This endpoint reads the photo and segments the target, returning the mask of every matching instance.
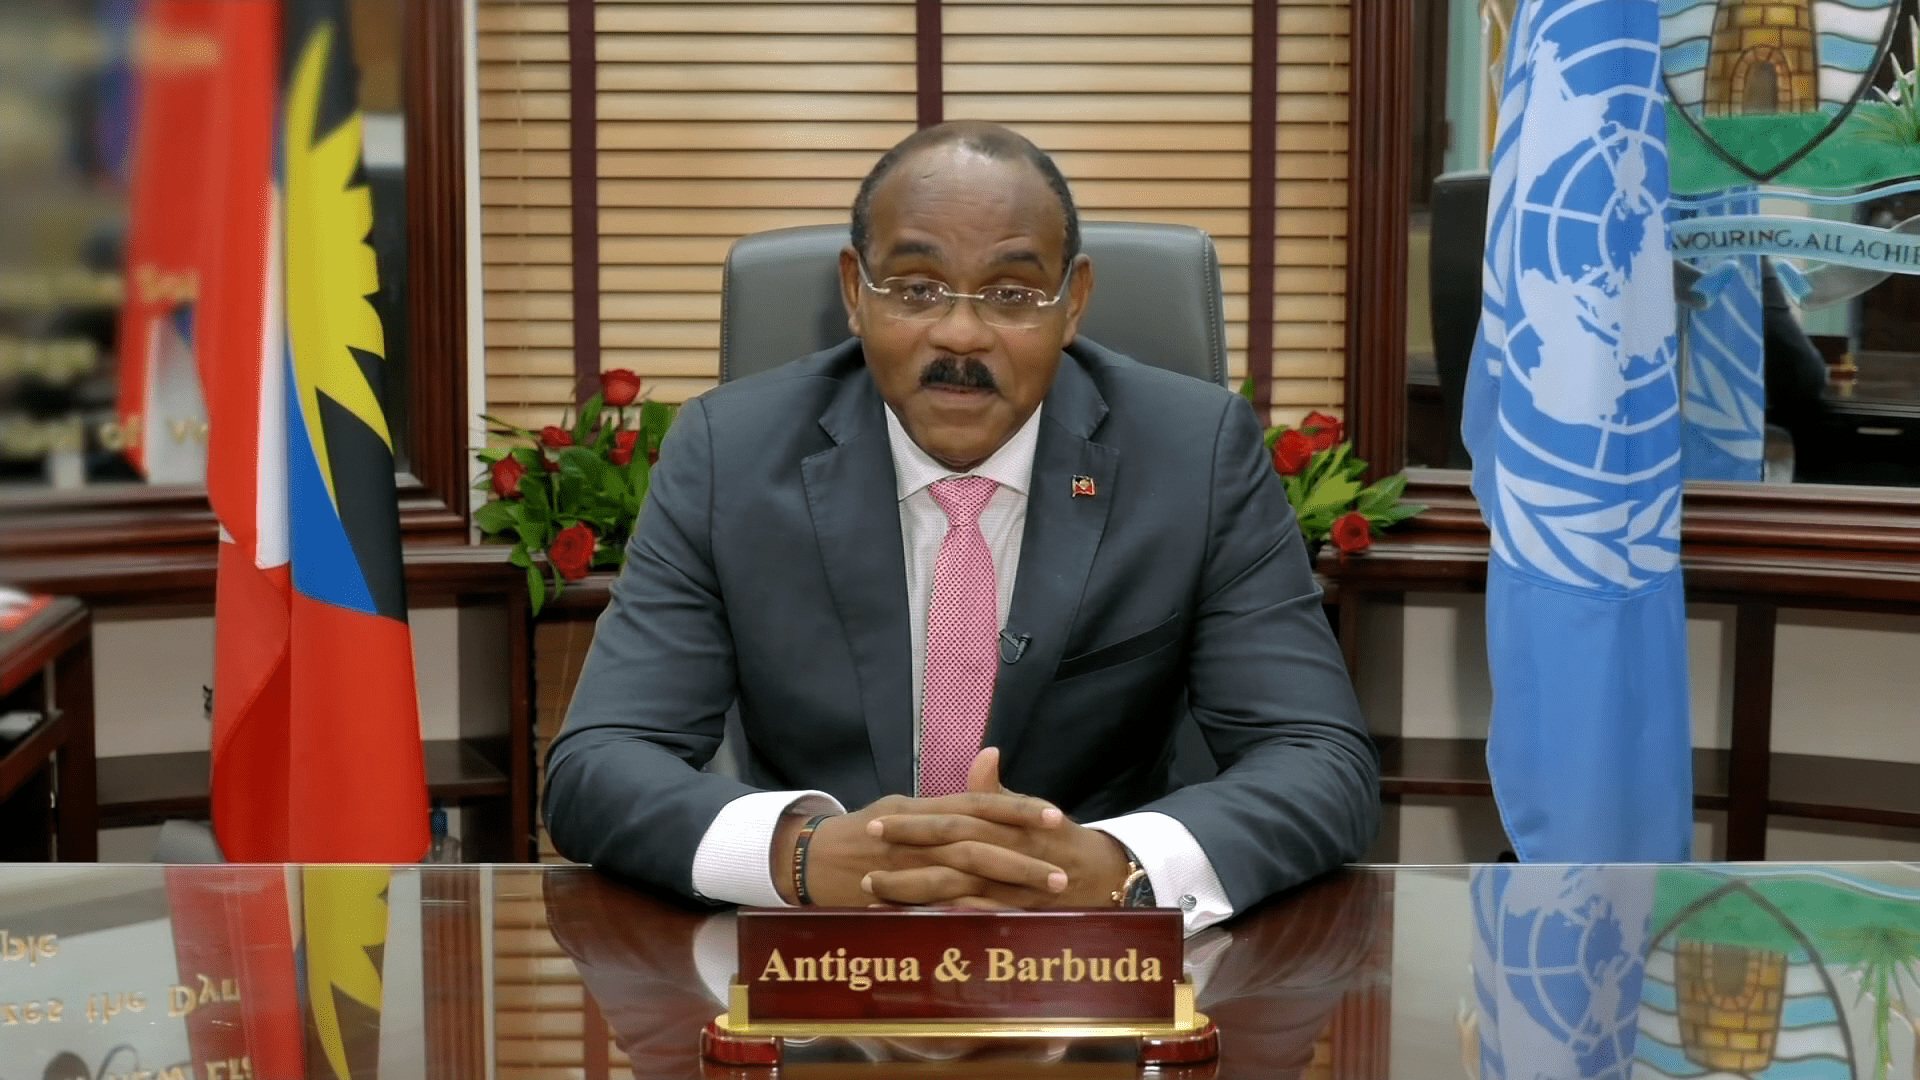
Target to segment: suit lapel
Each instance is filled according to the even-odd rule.
[[[801,474],[830,592],[850,647],[881,793],[913,791],[911,654],[905,569],[894,469],[881,410],[884,406],[864,367],[849,376],[819,422],[836,445],[804,459]]]
[[[1032,475],[1020,563],[1006,629],[1007,636],[1030,638],[1022,649],[1004,648],[985,743],[1000,746],[1011,767],[1015,748],[1030,719],[1033,707],[1059,662],[1108,519],[1119,461],[1118,450],[1089,440],[1106,415],[1107,407],[1087,372],[1071,355],[1065,357],[1045,404]],[[1094,495],[1073,495],[1076,476],[1093,480]]]

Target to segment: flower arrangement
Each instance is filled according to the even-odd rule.
[[[1363,486],[1361,481],[1368,464],[1354,456],[1340,419],[1314,410],[1297,427],[1283,426],[1268,429],[1264,438],[1275,470],[1281,476],[1311,556],[1330,540],[1343,558],[1365,552],[1383,529],[1422,512],[1426,507],[1401,501],[1407,481],[1403,473]],[[1242,393],[1252,399],[1251,381],[1242,386]]]
[[[488,538],[514,542],[509,561],[525,570],[535,615],[549,599],[547,581],[533,557],[544,554],[556,598],[568,582],[584,579],[594,568],[617,569],[624,562],[625,546],[649,487],[650,469],[677,410],[672,406],[641,398],[641,379],[631,370],[615,369],[601,374],[601,389],[582,405],[572,424],[549,425],[536,432],[484,415],[492,433],[521,443],[476,451],[486,470],[473,487],[493,496],[475,512],[475,523]]]

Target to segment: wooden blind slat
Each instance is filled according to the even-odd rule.
[[[904,126],[898,121],[872,122],[830,122],[804,118],[793,121],[736,118],[706,123],[658,121],[643,123],[603,123],[600,127],[600,144],[603,153],[612,150],[691,149],[814,149],[824,147],[866,150],[875,156],[911,131],[911,124]]]
[[[1017,93],[1136,94],[1144,87],[1151,87],[1155,96],[1174,94],[1204,94],[1243,98],[1247,92],[1249,73],[1244,57],[1239,63],[1184,64],[1116,63],[952,63],[944,84],[948,93],[1012,94]]]
[[[843,34],[853,28],[874,36],[898,36],[911,41],[915,18],[912,0],[896,0],[890,3],[697,3],[599,3],[596,12],[596,28],[600,34],[675,33],[709,34],[727,32],[751,35],[778,34]]]
[[[994,118],[1016,128],[1028,121],[1094,121],[1113,122],[1118,115],[1150,121],[1183,121],[1245,124],[1249,117],[1247,95],[1134,93],[1126,94],[1027,94],[981,93],[947,95],[948,115],[953,118]]]
[[[810,33],[803,35],[752,33],[609,33],[603,26],[596,39],[596,55],[601,63],[611,65],[634,63],[737,63],[783,65],[794,64],[845,64],[913,62],[911,49],[902,50],[901,43],[888,37],[871,35]]]
[[[1245,35],[1205,36],[1121,36],[1088,34],[1069,37],[1004,34],[981,34],[944,40],[944,56],[947,64],[1082,64],[1086,63],[1115,64],[1159,63],[1178,64],[1249,64],[1251,51]]]
[[[952,38],[973,35],[1055,37],[1080,37],[1084,35],[1223,36],[1244,38],[1251,32],[1250,4],[1087,5],[1076,11],[1063,10],[1063,5],[1051,3],[950,5],[944,9],[944,33]]]
[[[597,82],[601,91],[680,91],[701,93],[736,92],[816,92],[912,94],[915,83],[915,71],[910,56],[887,63],[714,63],[658,61],[603,63]]]
[[[911,125],[915,111],[911,91],[897,94],[820,92],[725,93],[603,92],[598,96],[602,125],[609,121],[776,119],[870,121],[903,121]]]

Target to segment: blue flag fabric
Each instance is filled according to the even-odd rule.
[[[1489,660],[1495,696],[1487,755],[1500,812],[1518,856],[1532,862],[1684,861],[1691,849],[1691,744],[1683,591],[1679,572],[1682,466],[1675,300],[1666,218],[1669,189],[1659,45],[1659,0],[1522,0],[1512,28],[1493,162],[1482,318],[1467,389],[1463,435],[1474,461],[1473,488],[1492,535],[1487,594]]]

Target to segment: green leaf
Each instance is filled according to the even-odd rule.
[[[537,433],[531,431],[487,414],[481,414],[481,419],[502,429],[505,433],[516,434],[537,441]]]
[[[1264,444],[1268,451],[1271,451],[1280,437],[1287,429],[1283,427],[1268,428],[1264,436]]]
[[[530,473],[523,477],[519,486],[523,497],[520,503],[520,535],[533,549],[543,549],[551,532],[552,521],[550,500],[544,473],[539,476]]]
[[[1415,516],[1426,509],[1425,506],[1414,504],[1403,504],[1376,511],[1362,511],[1371,523],[1380,528],[1386,528]]]
[[[490,535],[495,534],[516,526],[518,517],[507,500],[495,500],[480,507],[474,514],[475,524],[484,532]]]
[[[645,444],[649,449],[657,451],[677,414],[677,407],[649,399],[641,403],[640,414],[640,428],[646,432]]]
[[[1400,499],[1406,487],[1407,479],[1403,473],[1383,479],[1364,489],[1359,495],[1356,508],[1364,512],[1378,512],[1390,508]]]
[[[573,429],[575,446],[588,446],[588,437],[594,431],[604,406],[604,395],[596,391],[583,406]]]
[[[526,568],[533,566],[527,544],[524,540],[515,545],[509,555],[508,560],[511,565]]]
[[[563,472],[570,468],[578,472],[585,486],[582,497],[603,503],[616,510],[624,504],[627,486],[623,473],[597,450],[585,450],[570,458],[563,456],[562,464]]]
[[[539,451],[535,449],[526,447],[517,447],[510,451],[511,456],[517,461],[531,474],[536,472],[543,471],[542,459]]]
[[[478,448],[474,452],[479,460],[489,466],[494,463],[510,455],[512,448],[498,447]]]
[[[537,616],[544,606],[546,598],[546,590],[544,580],[537,567],[528,562],[525,568],[531,602],[532,615]]]
[[[1299,473],[1305,491],[1313,491],[1332,470],[1336,455],[1334,451],[1322,451],[1311,453],[1307,467]]]
[[[1327,476],[1309,490],[1301,508],[1303,516],[1318,511],[1342,512],[1353,500],[1360,490],[1360,486],[1357,482],[1343,476]]]
[[[521,493],[525,519],[530,523],[545,524],[550,520],[550,506],[547,476],[544,472],[529,471],[519,480],[518,489]]]
[[[557,517],[574,513],[582,502],[583,479],[578,471],[568,471],[564,469],[555,475],[553,508]]]
[[[560,473],[563,477],[572,476],[578,477],[595,488],[599,488],[602,481],[611,468],[607,461],[594,450],[583,446],[565,448],[559,455]]]
[[[1237,392],[1251,404],[1255,402],[1255,390],[1253,378],[1249,375],[1243,381]]]

